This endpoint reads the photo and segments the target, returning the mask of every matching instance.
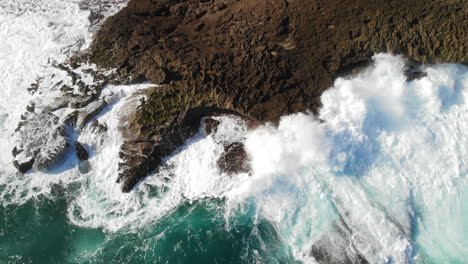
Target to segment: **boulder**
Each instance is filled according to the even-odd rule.
[[[352,240],[352,233],[351,231],[342,220],[337,220],[333,226],[332,230],[322,235],[320,239],[314,243],[310,253],[319,264],[368,264],[369,262],[361,252],[354,246],[354,242]]]
[[[93,118],[101,112],[107,104],[104,100],[97,100],[90,103],[85,107],[78,110],[77,115],[76,126],[79,130],[83,129],[86,124]]]
[[[248,156],[243,144],[239,142],[235,142],[228,145],[224,147],[224,151],[221,155],[217,162],[217,165],[221,172],[228,174],[232,174],[247,173],[251,172],[251,169],[248,163]]]
[[[203,119],[203,126],[205,134],[208,135],[216,133],[217,130],[219,125],[220,125],[220,121],[217,120],[210,117]]]
[[[34,162],[34,158],[32,157],[20,154],[15,159],[13,162],[13,165],[17,168],[20,173],[25,173],[33,167]]]
[[[17,146],[14,148],[13,153],[15,157],[14,164],[20,172],[24,172],[32,167],[36,170],[47,170],[52,164],[63,156],[67,150],[69,145],[65,137],[65,128],[60,122],[58,117],[51,113],[45,112],[40,114],[28,112],[26,112],[24,116],[24,121],[19,126],[17,130]]]

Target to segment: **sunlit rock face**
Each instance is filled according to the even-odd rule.
[[[160,147],[165,151],[144,151],[152,154],[145,159],[132,154],[124,159],[122,167],[142,172],[130,173],[131,183],[158,167],[162,158],[182,145],[185,140],[174,139],[174,131],[181,129],[178,120],[191,108],[214,107],[231,111],[251,120],[262,122],[270,121],[277,122],[282,115],[308,111],[317,112],[321,105],[320,95],[331,86],[336,77],[356,72],[368,64],[372,55],[379,52],[391,52],[404,55],[415,62],[429,63],[440,62],[466,62],[468,53],[464,41],[466,34],[463,24],[466,19],[466,5],[459,1],[383,1],[310,1],[302,0],[288,1],[280,0],[168,1],[133,0],[121,11],[107,20],[97,33],[91,47],[91,60],[102,67],[117,68],[139,81],[147,80],[164,86],[147,92],[145,102],[128,120],[128,130],[146,144],[145,149]],[[146,169],[135,168],[131,163],[139,164]],[[121,152],[125,153],[129,148],[127,142]],[[131,162],[133,156],[139,162]],[[137,151],[137,146],[129,146]]]

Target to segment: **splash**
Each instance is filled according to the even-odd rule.
[[[403,58],[387,54],[374,55],[374,64],[356,76],[337,79],[333,87],[322,95],[323,106],[318,117],[303,113],[283,117],[278,126],[266,125],[249,132],[242,120],[230,117],[216,117],[222,123],[215,134],[205,135],[202,131],[168,159],[160,171],[149,176],[129,194],[122,194],[116,182],[119,145],[123,142],[118,129],[120,117],[126,114],[126,105],[138,103],[139,98],[131,95],[136,91],[147,88],[150,84],[105,87],[102,95],[113,100],[96,119],[107,126],[108,130],[99,134],[89,125],[80,133],[70,133],[90,150],[89,162],[78,162],[73,151],[68,152],[61,164],[46,172],[18,175],[12,165],[9,150],[0,154],[0,206],[21,205],[45,197],[50,200],[65,199],[67,221],[79,227],[105,230],[109,234],[122,232],[126,235],[135,234],[154,223],[163,223],[167,216],[184,206],[207,200],[217,200],[215,211],[222,211],[226,221],[226,231],[241,215],[254,214],[254,226],[266,219],[280,235],[281,242],[291,248],[296,259],[305,263],[367,260],[371,263],[463,263],[468,252],[467,245],[467,168],[466,162],[468,137],[467,105],[468,73],[466,66],[452,64],[425,66],[420,69],[427,75],[409,82],[404,74],[406,62]],[[0,144],[5,151],[13,148],[11,136],[29,100],[33,98],[25,88],[39,76],[51,76],[54,72],[48,60],[62,61],[74,51],[85,49],[91,40],[89,15],[102,9],[109,14],[119,9],[104,5],[94,5],[89,1],[7,1],[0,2],[0,77]],[[244,142],[250,158],[251,174],[227,175],[219,171],[216,162],[223,151],[223,146],[232,142]],[[78,3],[87,6],[91,11],[80,10]]]
[[[264,218],[274,224],[283,241],[293,249],[296,258],[306,263],[325,260],[342,261],[364,259],[371,263],[425,263],[436,261],[462,262],[466,252],[465,216],[467,208],[460,202],[467,198],[466,166],[464,160],[468,138],[465,132],[468,125],[464,118],[468,110],[465,104],[468,75],[466,67],[459,65],[439,65],[423,67],[428,76],[412,81],[406,81],[404,58],[381,53],[374,57],[374,64],[358,76],[338,79],[333,87],[323,95],[323,107],[318,118],[308,114],[297,114],[283,117],[277,127],[268,124],[249,132],[242,121],[231,117],[218,117],[222,125],[214,135],[206,135],[201,132],[167,160],[166,166],[158,173],[147,177],[131,194],[122,194],[114,184],[115,168],[117,142],[111,142],[96,151],[96,156],[91,161],[96,173],[69,208],[69,218],[76,225],[91,227],[103,227],[113,232],[128,227],[137,229],[158,221],[185,203],[214,198],[226,200],[223,208],[228,226],[232,218],[246,213],[254,202],[256,218]],[[252,174],[224,175],[216,168],[216,162],[223,150],[223,144],[240,141],[245,143],[251,160]],[[115,118],[120,115],[111,111],[101,118]]]
[[[323,106],[317,119],[310,115],[300,114],[283,117],[278,127],[266,126],[249,133],[245,144],[251,156],[254,175],[227,195],[231,201],[239,202],[253,196],[260,207],[261,214],[276,223],[286,242],[294,248],[296,257],[304,261],[326,260],[323,251],[336,261],[346,261],[346,254],[354,250],[371,263],[421,263],[447,261],[461,264],[467,253],[466,214],[468,207],[461,202],[467,198],[466,159],[468,138],[466,117],[467,112],[468,70],[462,65],[441,65],[427,66],[422,69],[428,76],[408,82],[404,74],[406,62],[403,58],[386,54],[375,55],[373,65],[355,77],[337,79],[333,87],[322,95]],[[348,245],[342,253],[332,253],[343,244]],[[338,226],[345,226],[347,236],[340,235]]]

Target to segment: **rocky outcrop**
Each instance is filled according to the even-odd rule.
[[[216,163],[220,172],[228,174],[250,173],[251,169],[248,162],[249,161],[247,153],[242,142],[235,141],[235,142],[224,142],[217,142],[220,143],[224,146],[224,152],[222,152],[219,158]],[[208,136],[212,136],[216,139],[216,134],[221,123],[220,121],[211,117],[207,117],[202,119],[201,125],[203,129],[204,134]]]
[[[239,115],[236,112],[224,109],[220,109],[215,107],[194,107],[182,112],[175,111],[171,113],[169,110],[171,107],[176,109],[182,100],[192,100],[188,98],[183,99],[173,94],[173,90],[169,90],[159,87],[155,87],[149,89],[144,92],[149,101],[144,102],[141,108],[137,108],[128,116],[122,118],[122,124],[121,128],[125,140],[121,148],[120,154],[119,173],[117,180],[118,183],[122,183],[122,192],[129,192],[136,183],[151,172],[157,169],[165,157],[169,155],[185,143],[186,140],[194,136],[198,132],[203,117],[208,116],[214,116],[224,114],[230,114]],[[166,111],[166,116],[160,116],[156,126],[152,118],[158,115],[159,111]],[[150,109],[145,106],[152,105]]]
[[[89,154],[85,147],[79,142],[77,140],[75,143],[75,147],[78,159],[81,161],[84,161],[89,159]]]
[[[219,171],[229,174],[250,173],[251,169],[248,163],[248,156],[243,144],[239,142],[234,142],[224,147],[224,151],[221,155],[217,162],[218,168],[221,170]]]
[[[30,113],[29,112],[23,115],[23,120],[20,124],[17,130],[19,138],[19,144],[13,149],[14,161],[14,165],[22,174],[32,168],[36,170],[44,170],[48,168],[66,152],[69,145],[65,138],[65,127],[59,122],[59,118],[53,114],[47,112],[42,114]]]
[[[204,132],[207,136],[208,135],[216,133],[220,124],[220,121],[210,117],[203,119],[203,126]]]
[[[164,86],[147,91],[147,99],[136,112],[127,118],[130,126],[123,131],[134,136],[128,138],[122,147],[123,166],[125,172],[118,179],[130,178],[124,182],[133,182],[125,190],[158,164],[162,157],[181,145],[186,136],[180,136],[180,131],[185,129],[180,122],[185,113],[193,109],[207,109],[211,107],[232,111],[257,122],[277,121],[281,115],[308,110],[317,111],[320,106],[320,97],[323,91],[329,87],[337,76],[347,74],[368,63],[371,56],[377,52],[391,52],[405,55],[412,60],[424,63],[443,62],[468,62],[467,37],[468,7],[464,1],[351,0],[328,1],[286,0],[131,0],[127,7],[106,21],[96,36],[91,48],[91,60],[102,67],[116,68],[138,80],[147,80]]]
[[[85,125],[91,121],[96,115],[100,113],[107,104],[105,98],[100,98],[101,90],[109,83],[131,82],[127,75],[123,76],[114,70],[109,71],[97,68],[89,63],[86,55],[73,56],[67,63],[52,63],[52,67],[56,69],[53,75],[37,79],[28,90],[36,95],[26,108],[16,131],[16,145],[12,152],[14,159],[13,163],[20,173],[24,173],[31,169],[40,170],[47,170],[66,153],[70,144],[66,126],[74,127],[77,131],[81,131]],[[77,141],[76,148],[80,159],[88,158],[86,151]],[[106,128],[96,123],[95,130],[102,130]]]

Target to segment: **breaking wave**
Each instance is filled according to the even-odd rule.
[[[91,156],[88,162],[79,162],[72,149],[62,162],[46,173],[36,172],[19,175],[11,164],[12,134],[26,106],[33,97],[25,89],[38,76],[51,75],[53,71],[48,60],[62,61],[72,52],[87,48],[91,38],[89,16],[90,12],[81,10],[75,1],[3,1],[0,5],[0,141],[3,151],[0,155],[0,203],[2,207],[21,206],[45,196],[49,200],[66,199],[66,220],[75,226],[91,229],[101,229],[110,234],[123,233],[129,236],[157,223],[165,223],[167,218],[182,207],[212,200],[216,213],[211,221],[221,216],[225,222],[222,228],[228,231],[246,214],[253,218],[251,225],[260,226],[266,219],[282,244],[290,249],[295,259],[306,263],[358,261],[364,259],[371,263],[463,263],[468,253],[467,199],[468,107],[468,70],[466,66],[455,64],[421,66],[420,79],[408,80],[405,74],[406,62],[404,58],[388,54],[375,55],[371,66],[355,76],[337,79],[332,87],[322,95],[323,106],[318,116],[302,113],[282,117],[278,125],[267,124],[249,131],[242,120],[232,117],[215,117],[222,122],[216,133],[207,136],[201,131],[168,159],[161,171],[150,175],[129,194],[122,193],[116,183],[119,146],[122,140],[117,128],[130,100],[137,104],[139,98],[130,95],[135,91],[146,88],[149,84],[106,87],[102,96],[113,97],[112,103],[96,119],[109,128],[99,137],[91,127],[72,135],[89,148]],[[221,174],[215,163],[228,142],[244,142],[253,172],[234,175]],[[256,253],[245,262],[269,262]],[[91,259],[105,251],[105,245],[86,255]],[[266,241],[250,251],[267,250]],[[156,235],[159,241],[166,231],[162,231]],[[253,236],[260,237],[259,232],[252,232]]]

